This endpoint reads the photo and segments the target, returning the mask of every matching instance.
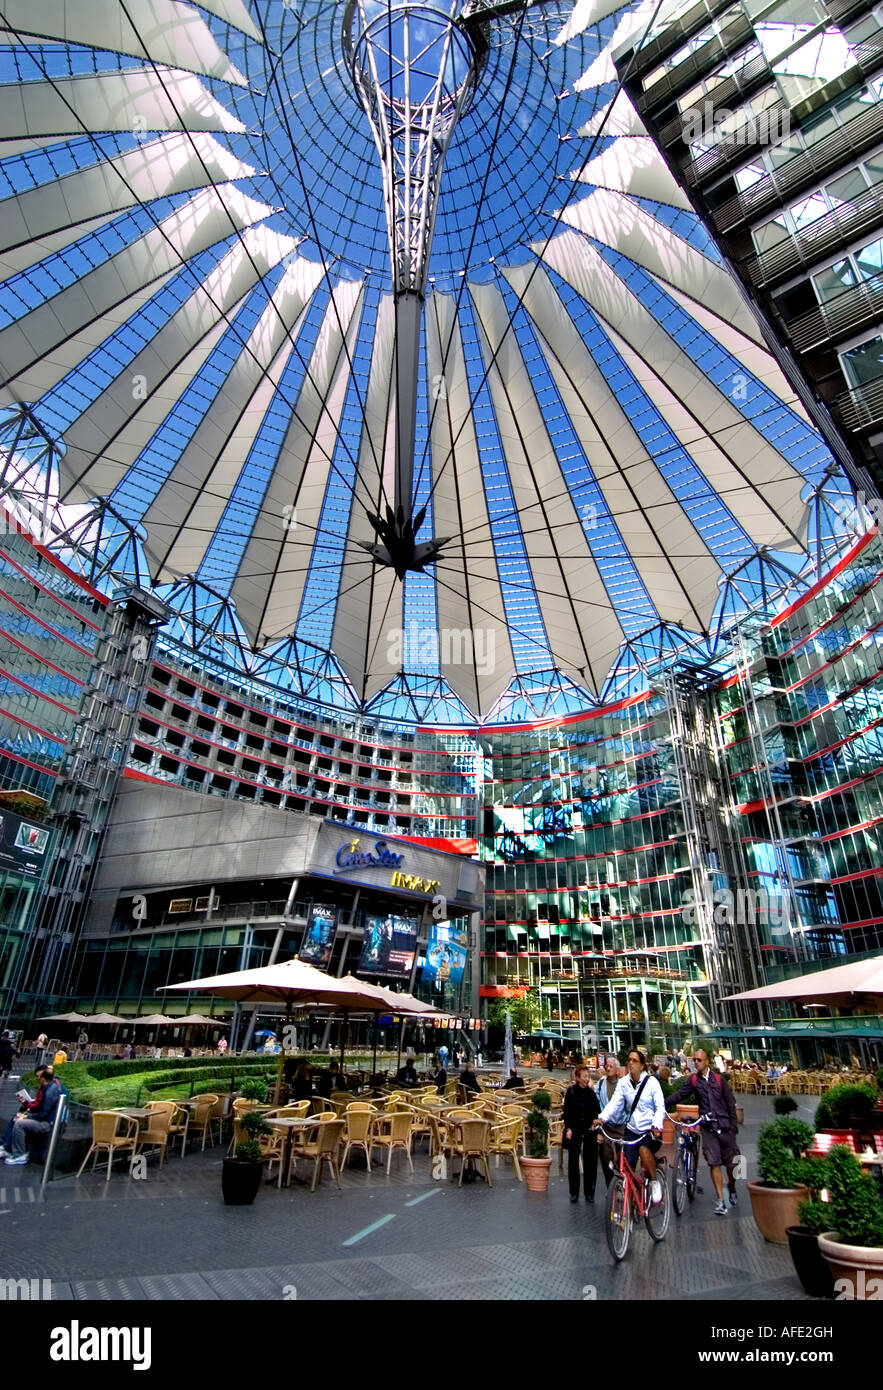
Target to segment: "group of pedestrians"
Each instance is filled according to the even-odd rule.
[[[634,1169],[640,1156],[641,1166],[650,1180],[650,1204],[662,1202],[664,1194],[657,1172],[656,1156],[661,1146],[666,1113],[679,1104],[696,1104],[703,1119],[700,1126],[703,1155],[709,1166],[717,1200],[715,1214],[725,1217],[729,1209],[723,1195],[723,1170],[727,1173],[730,1206],[738,1202],[734,1169],[739,1151],[736,1107],[726,1076],[713,1068],[707,1051],[697,1047],[690,1056],[694,1069],[685,1076],[679,1089],[666,1098],[658,1078],[648,1071],[645,1053],[635,1048],[628,1053],[626,1074],[620,1078],[617,1060],[609,1058],[596,1088],[592,1086],[588,1066],[576,1066],[573,1083],[565,1093],[563,1109],[564,1141],[567,1149],[570,1202],[579,1202],[581,1168],[584,1201],[594,1202],[600,1146],[605,1183],[609,1186],[615,1167],[615,1150],[601,1130],[622,1139],[626,1159]]]

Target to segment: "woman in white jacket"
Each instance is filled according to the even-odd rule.
[[[661,1146],[661,1137],[665,1116],[664,1096],[659,1081],[647,1072],[645,1055],[639,1049],[632,1049],[628,1054],[626,1075],[619,1082],[613,1097],[602,1110],[594,1125],[595,1129],[607,1123],[625,1124],[624,1152],[629,1163],[635,1168],[639,1154],[642,1166],[651,1181],[651,1202],[655,1204],[663,1200],[662,1184],[657,1178],[655,1154]]]

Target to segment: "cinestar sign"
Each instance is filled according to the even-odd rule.
[[[358,869],[381,867],[399,869],[404,860],[404,854],[397,854],[390,850],[383,840],[375,841],[374,852],[361,850],[359,839],[355,839],[338,849],[335,859],[336,867],[334,873],[343,873]]]

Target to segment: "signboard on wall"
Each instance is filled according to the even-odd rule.
[[[0,815],[0,868],[15,870],[28,877],[36,877],[40,875],[51,838],[51,831],[44,826],[24,819],[4,809]]]
[[[418,917],[409,915],[389,914],[385,916],[368,914],[365,919],[365,934],[358,969],[359,973],[382,975],[406,976],[410,974],[415,959],[418,930]]]
[[[298,954],[298,958],[324,971],[330,963],[336,934],[338,911],[337,907],[318,903],[312,903],[308,923]]]
[[[423,978],[430,981],[449,982],[456,987],[461,984],[468,957],[468,931],[455,927],[449,922],[440,922],[432,924],[423,971]]]

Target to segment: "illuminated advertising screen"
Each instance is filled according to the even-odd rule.
[[[468,933],[446,922],[432,924],[426,955],[426,960],[423,970],[423,979],[432,981],[449,982],[458,988],[462,981],[468,954]]]
[[[3,809],[0,819],[0,867],[14,869],[29,877],[39,877],[51,838],[51,832],[47,827],[24,820],[14,813]]]
[[[330,963],[334,945],[337,925],[337,907],[314,903],[311,908],[308,924],[298,954],[298,958],[315,966],[320,969],[326,969]]]
[[[385,916],[367,915],[365,921],[365,933],[358,970],[362,973],[389,976],[406,976],[410,974],[415,959],[418,928],[418,917],[390,914]]]

